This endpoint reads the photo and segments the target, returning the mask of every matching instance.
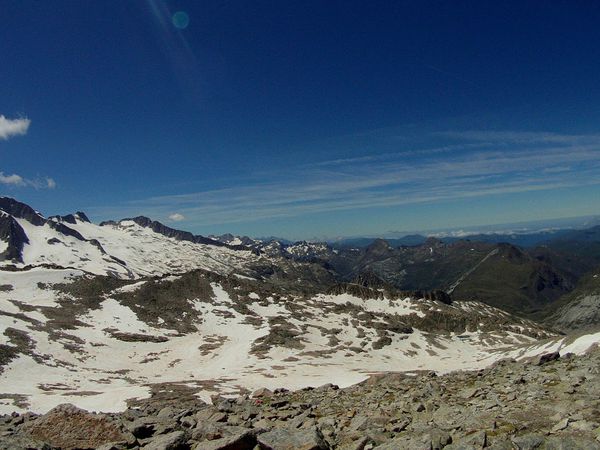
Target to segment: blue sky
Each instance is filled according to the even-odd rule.
[[[93,2],[66,1],[40,2],[23,0],[3,3],[0,19],[0,194],[16,197],[50,215],[84,209],[95,221],[144,214],[170,225],[203,234],[230,232],[258,236],[274,235],[291,238],[327,237],[468,226],[594,214],[600,212],[600,3],[590,1],[446,2],[409,1],[389,2],[320,1],[280,2],[130,0]],[[176,28],[171,17],[181,10],[190,20],[186,28]]]

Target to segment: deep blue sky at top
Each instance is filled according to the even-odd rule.
[[[47,1],[7,0],[0,5],[0,116],[32,120],[27,133],[0,140],[0,194],[18,197],[49,215],[83,208],[96,220],[141,214],[203,234],[225,232],[302,238],[463,226],[599,213],[600,200],[600,3],[589,1],[395,1],[205,1],[159,0]],[[191,19],[186,29],[177,29],[170,20],[175,11],[185,11]],[[45,187],[48,176],[57,184],[52,190]]]

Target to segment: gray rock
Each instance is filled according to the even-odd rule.
[[[179,422],[183,427],[188,428],[193,428],[196,426],[197,422],[196,418],[192,416],[185,416],[180,419]]]
[[[510,440],[506,439],[505,440],[497,441],[490,445],[486,447],[486,450],[515,450],[515,448],[513,444]]]
[[[418,412],[422,412],[426,410],[426,408],[424,404],[422,403],[417,403],[414,407],[414,411],[418,413]]]
[[[128,430],[138,439],[146,439],[154,435],[166,434],[174,431],[178,424],[174,420],[167,417],[160,418],[156,416],[152,417],[143,417],[136,419],[126,425]]]
[[[225,422],[227,419],[227,415],[214,407],[210,406],[203,409],[196,413],[194,417],[198,423],[207,421],[212,422]]]
[[[552,427],[552,431],[555,432],[561,431],[565,429],[569,426],[570,421],[569,418],[566,418],[560,421]]]
[[[378,450],[431,450],[431,442],[427,436],[402,436],[388,441],[374,447]]]
[[[170,418],[175,416],[176,415],[176,411],[170,406],[165,406],[167,407],[162,408],[157,415],[157,417],[162,418]]]
[[[252,397],[255,398],[259,398],[272,397],[274,393],[270,390],[266,388],[261,388],[256,390],[252,393]]]
[[[199,422],[195,428],[191,432],[191,438],[198,441],[205,440],[212,440],[219,439],[225,436],[226,433],[223,431],[224,425],[219,423],[205,422]]]
[[[263,450],[325,450],[329,448],[318,428],[315,427],[310,429],[302,430],[276,429],[259,435],[257,440]]]
[[[194,447],[194,450],[252,450],[256,444],[256,437],[254,432],[246,431],[235,435],[214,440],[201,442]]]
[[[357,439],[352,442],[341,445],[338,447],[342,450],[364,450],[367,445],[371,442],[371,438],[365,436]]]
[[[577,421],[570,423],[569,426],[574,430],[591,432],[597,429],[598,429],[599,425],[597,422],[593,422],[585,420],[577,420]]]
[[[484,448],[486,444],[487,440],[487,436],[485,431],[477,431],[461,438],[455,443],[449,445],[445,447],[445,450],[470,450],[474,449],[479,450]]]
[[[225,398],[227,399],[223,399],[217,403],[216,408],[221,412],[232,413],[235,409],[235,400],[233,399]]]
[[[448,445],[452,443],[452,438],[448,432],[438,429],[434,429],[428,433],[428,439],[431,443],[431,450],[440,450],[444,448]]]
[[[465,443],[456,443],[446,446],[444,450],[480,450],[481,448],[482,447],[478,447]],[[392,450],[391,448],[388,450]]]
[[[125,450],[128,448],[128,444],[118,443],[109,443],[102,445],[95,450]]]
[[[570,436],[565,435],[561,436],[553,436],[548,438],[544,444],[544,450],[600,450],[600,442],[594,439],[581,436]]]
[[[158,436],[145,446],[144,447],[145,450],[179,450],[183,445],[185,443],[186,437],[185,433],[182,431],[176,431],[174,432]]]
[[[26,436],[7,436],[0,438],[0,450],[28,450],[32,449],[47,450],[51,450],[52,448],[49,444]]]
[[[552,361],[559,360],[560,356],[559,352],[553,352],[544,354],[537,356],[534,361],[536,365],[540,366]]]
[[[544,436],[540,434],[536,433],[528,433],[521,436],[516,436],[512,438],[512,441],[519,450],[533,450],[539,448],[543,444],[544,440]]]

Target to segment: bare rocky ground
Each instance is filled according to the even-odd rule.
[[[344,389],[329,385],[292,392],[283,390],[272,392],[265,389],[232,399],[215,396],[211,406],[193,396],[193,390],[184,385],[168,384],[154,386],[152,398],[132,402],[125,412],[114,414],[98,414],[86,412],[71,405],[61,405],[41,416],[30,413],[0,417],[0,449],[129,449],[168,450],[191,449],[205,450],[380,449],[441,449],[450,450],[493,449],[498,450],[525,449],[600,449],[600,348],[593,348],[582,356],[546,354],[527,362],[504,360],[487,369],[471,372],[456,372],[441,376],[430,373],[387,373],[374,375],[364,382]]]

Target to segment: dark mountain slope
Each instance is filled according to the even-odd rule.
[[[477,299],[491,305],[524,315],[529,315],[550,304],[574,288],[577,279],[572,274],[563,272],[544,261],[536,258],[517,247],[507,244],[500,244],[497,251],[475,268],[456,286],[453,292],[453,297],[463,299]]]
[[[600,329],[600,267],[598,267],[581,278],[574,289],[544,310],[535,318],[551,326],[564,332],[581,331],[591,331]]]

